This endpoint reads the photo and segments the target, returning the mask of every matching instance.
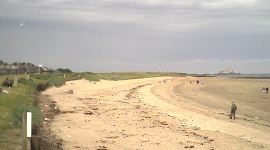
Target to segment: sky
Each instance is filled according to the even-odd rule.
[[[270,0],[264,0],[44,0],[0,0],[0,59],[9,62],[29,62],[55,68],[69,68],[75,71],[108,72],[129,71],[165,71],[196,73],[215,73],[231,67],[235,72],[246,73],[270,73]]]

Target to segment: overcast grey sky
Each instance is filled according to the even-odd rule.
[[[264,0],[0,0],[0,59],[10,62],[17,61],[25,61],[52,67],[68,67],[75,71],[109,72],[114,71],[173,71],[195,73],[214,73],[227,68],[233,68],[236,72],[249,73],[270,73],[270,0]]]

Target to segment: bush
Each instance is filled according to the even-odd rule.
[[[72,73],[72,71],[70,69],[66,68],[67,69],[60,68],[56,70],[62,73]]]
[[[49,84],[47,83],[39,83],[36,88],[36,90],[40,92],[46,90],[48,88]]]
[[[47,80],[49,77],[49,75],[45,73],[43,74],[31,74],[31,78],[34,78],[40,80]]]

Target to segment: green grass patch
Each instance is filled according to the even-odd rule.
[[[33,122],[38,122],[42,120],[40,109],[33,105],[33,95],[39,93],[36,89],[37,85],[41,83],[47,83],[51,86],[59,86],[63,85],[66,81],[79,79],[78,75],[73,73],[64,74],[60,73],[55,74],[31,74],[29,79],[27,79],[27,76],[23,74],[23,75],[0,76],[0,83],[2,83],[6,78],[13,79],[18,78],[18,84],[16,87],[10,88],[3,87],[0,85],[0,88],[9,92],[9,94],[0,93],[0,132],[12,128],[16,128],[20,127],[21,123],[21,116],[22,112],[31,111],[33,114]]]
[[[28,82],[31,84],[22,83],[18,83],[18,86],[13,88],[7,89],[5,89],[9,91],[9,94],[0,93],[0,110],[2,115],[0,115],[0,130],[5,130],[11,128],[18,127],[19,124],[18,119],[19,115],[13,115],[15,114],[19,111],[23,109],[24,110],[30,110],[32,106],[33,96],[34,91],[34,87],[32,82]]]
[[[49,84],[49,86],[56,86],[58,87],[64,84],[65,84],[66,81],[81,79],[77,76],[79,75],[75,73],[69,73],[65,74],[61,73],[52,73],[50,74],[32,74],[31,77],[35,82],[45,83],[45,82]]]
[[[136,79],[145,78],[159,77],[166,76],[184,76],[188,74],[182,73],[170,73],[152,72],[132,72],[108,73],[91,73],[87,72],[89,73],[81,73],[80,75],[81,77],[91,81],[98,81],[102,79],[105,80],[111,80],[115,81],[122,80]]]

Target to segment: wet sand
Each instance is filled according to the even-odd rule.
[[[51,100],[56,102],[57,109],[60,108],[60,113],[51,120],[46,122],[52,133],[62,140],[62,149],[156,149],[269,149],[270,142],[267,140],[270,136],[269,118],[269,111],[266,105],[269,106],[270,96],[258,94],[254,96],[251,92],[264,84],[269,84],[268,80],[263,82],[251,80],[236,81],[230,79],[208,78],[199,78],[206,84],[189,84],[189,81],[194,81],[198,78],[183,78],[162,77],[160,78],[154,78],[119,81],[110,81],[90,82],[85,80],[69,81],[63,87],[47,89],[43,94],[49,96]],[[229,120],[228,113],[231,103],[230,96],[238,105],[237,116],[237,120]],[[252,99],[260,99],[254,104]],[[231,90],[231,87],[236,87],[237,90]],[[69,92],[69,90],[73,90],[73,94]]]

